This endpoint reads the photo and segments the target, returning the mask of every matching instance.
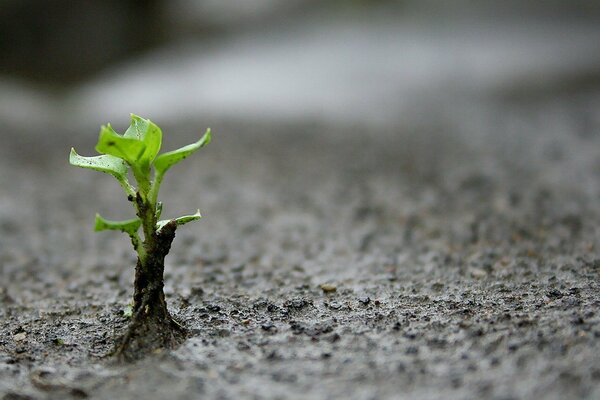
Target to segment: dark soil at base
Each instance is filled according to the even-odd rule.
[[[215,133],[212,144],[168,173],[162,195],[165,218],[200,209],[205,217],[198,223],[180,228],[166,263],[165,291],[171,313],[190,333],[178,349],[160,351],[132,365],[119,364],[106,357],[129,323],[122,313],[131,299],[135,259],[126,235],[92,232],[95,211],[111,219],[131,216],[130,206],[111,177],[67,166],[69,146],[75,144],[81,154],[92,154],[95,135],[44,132],[39,146],[27,150],[35,135],[8,127],[0,161],[0,396],[4,399],[197,399],[279,398],[284,399],[425,399],[436,398],[553,399],[600,398],[600,175],[600,119],[594,98],[581,100],[575,112],[570,100],[495,110],[474,126],[440,118],[417,126],[371,129],[304,124],[210,123]],[[163,127],[169,149],[189,142],[207,123]],[[523,121],[517,130],[497,124],[501,118]]]

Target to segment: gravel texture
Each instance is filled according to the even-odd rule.
[[[157,353],[133,365],[116,364],[106,357],[116,336],[128,323],[122,312],[130,300],[135,258],[125,235],[92,232],[93,215],[97,211],[110,218],[129,217],[128,203],[111,177],[67,166],[68,148],[74,143],[81,154],[92,154],[95,134],[46,129],[30,132],[3,125],[6,141],[0,150],[0,395],[4,399],[191,399],[202,398],[225,399],[477,399],[555,399],[600,398],[600,287],[599,226],[600,108],[599,95],[561,96],[542,101],[498,101],[491,107],[472,104],[453,107],[420,123],[378,129],[359,126],[213,121],[214,143],[169,172],[163,188],[164,217],[201,209],[205,218],[198,223],[180,228],[167,261],[166,292],[173,315],[189,329],[190,336],[180,348]],[[207,122],[163,126],[169,148],[188,143]]]

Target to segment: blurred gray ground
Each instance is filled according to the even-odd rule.
[[[595,3],[577,2],[550,2],[544,7],[535,7],[535,2],[508,2],[502,8],[494,2],[460,3],[452,6],[423,2],[327,2],[317,7],[298,0],[282,7],[280,3],[267,1],[244,2],[244,8],[235,2],[187,2],[182,0],[167,6],[156,2],[154,13],[160,15],[149,25],[160,25],[161,21],[177,20],[178,24],[165,22],[160,31],[168,31],[171,38],[147,53],[134,52],[75,85],[46,87],[7,75],[0,78],[0,122],[8,128],[27,131],[42,126],[76,126],[93,130],[100,122],[126,123],[128,112],[149,116],[164,123],[184,118],[210,121],[226,118],[284,121],[318,121],[386,125],[419,123],[455,113],[455,106],[471,107],[511,99],[526,97],[537,99],[559,93],[595,90],[600,82],[600,17]],[[75,44],[63,54],[55,52],[42,57],[50,63],[55,59],[84,55]],[[198,33],[193,27],[220,25],[206,33]],[[92,42],[85,52],[106,53]],[[102,41],[116,46],[119,35]],[[30,62],[43,68],[46,62]],[[137,21],[122,21],[136,27]]]

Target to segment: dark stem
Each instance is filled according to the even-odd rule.
[[[180,343],[184,335],[183,328],[173,320],[168,310],[163,290],[164,284],[164,260],[171,247],[177,226],[174,220],[164,226],[159,233],[155,233],[145,241],[146,255],[144,260],[138,259],[135,270],[133,316],[128,330],[119,343],[116,350],[116,354],[119,358],[129,361],[137,359],[155,349],[172,347]]]
[[[170,249],[173,240],[175,236],[176,224],[174,221],[164,226],[158,234],[155,233],[152,240],[147,240],[145,244],[146,250],[146,256],[144,262],[138,258],[135,271],[134,292],[134,304],[133,308],[134,314],[143,307],[147,307],[151,305],[158,306],[163,306],[166,311],[166,304],[163,291],[164,283],[164,260]]]

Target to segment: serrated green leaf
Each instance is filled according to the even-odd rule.
[[[143,153],[146,147],[145,143],[139,140],[131,138],[126,138],[117,134],[110,125],[106,126],[102,126],[100,133],[98,142],[95,149],[100,153],[117,157],[123,159],[131,165],[135,165]]]
[[[162,131],[157,125],[150,121],[149,120],[148,129],[145,136],[144,140],[146,147],[141,159],[149,164],[153,162],[159,152],[161,147],[162,137]]]
[[[210,143],[211,139],[211,132],[209,128],[199,141],[176,150],[164,153],[160,155],[154,160],[154,164],[156,171],[160,174],[164,174],[170,167],[184,159],[202,147]]]
[[[105,219],[98,214],[96,214],[95,227],[95,231],[112,230],[116,230],[124,232],[133,235],[137,232],[142,223],[142,220],[138,218],[128,220],[120,221],[114,221]]]
[[[130,114],[131,118],[131,121],[130,125],[123,135],[123,137],[128,138],[135,139],[143,141],[148,127],[148,120],[145,119],[134,114]]]
[[[122,137],[139,140],[145,143],[146,147],[140,159],[141,162],[146,162],[149,164],[155,159],[161,147],[162,137],[162,132],[160,128],[151,121],[138,116],[134,114],[131,114],[131,124]]]
[[[112,175],[120,181],[126,177],[127,171],[127,166],[124,161],[116,157],[109,155],[105,155],[89,157],[80,156],[76,152],[74,148],[72,148],[70,153],[69,160],[70,164],[76,166],[83,168],[95,170],[101,172],[107,173]]]
[[[164,220],[158,221],[156,228],[158,233],[168,222],[175,221],[178,226],[186,224],[193,221],[201,219],[202,217],[199,210],[198,209],[196,213],[192,215],[188,215],[173,219],[169,220]]]

